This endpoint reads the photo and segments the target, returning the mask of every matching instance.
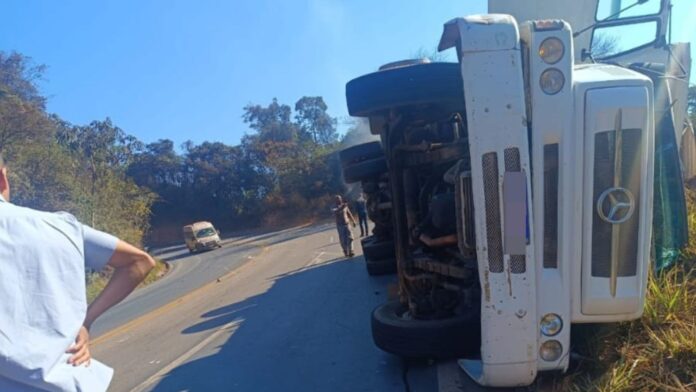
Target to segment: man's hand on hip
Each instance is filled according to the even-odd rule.
[[[72,354],[74,354],[68,359],[68,363],[74,366],[79,366],[83,364],[89,365],[91,361],[91,355],[89,349],[89,332],[85,326],[81,326],[81,327],[76,338],[75,343],[70,346],[66,352]]]

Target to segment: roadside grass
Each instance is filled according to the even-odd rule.
[[[86,276],[86,286],[87,302],[91,303],[107,284],[111,274],[111,271],[105,271],[103,272],[92,273]],[[152,283],[162,277],[167,271],[167,265],[158,259],[156,259],[156,265],[147,276],[139,287],[142,287]]]
[[[577,357],[571,360],[571,369],[568,375],[553,380],[551,389],[561,391],[597,391],[601,392],[628,391],[696,391],[696,192],[687,188],[687,200],[689,212],[689,245],[683,253],[680,263],[664,273],[650,276],[647,289],[647,294],[643,318],[631,322],[599,326],[574,326],[573,336],[574,348]]]

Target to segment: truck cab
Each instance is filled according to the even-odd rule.
[[[683,91],[671,82],[677,76],[688,82],[688,72],[676,76],[669,53],[689,53],[666,43],[669,0],[601,1],[579,10],[577,2],[541,0],[491,1],[488,8],[499,13],[458,18],[445,24],[439,50],[456,49],[458,63],[400,63],[350,81],[345,89],[350,114],[369,118],[372,133],[379,135],[387,162],[400,299],[376,308],[372,316],[373,340],[383,350],[405,357],[458,358],[461,368],[482,386],[519,386],[531,384],[539,371],[568,369],[571,325],[578,323],[609,323],[635,319],[642,315],[651,258],[663,258],[686,242],[685,210],[679,161],[675,128],[684,116],[674,104]],[[608,35],[638,24],[653,26],[651,39]],[[659,233],[667,225],[676,240]]]

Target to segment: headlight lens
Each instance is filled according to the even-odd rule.
[[[563,326],[562,319],[557,314],[549,313],[542,317],[540,324],[541,331],[544,335],[549,337],[557,335],[561,330]]]
[[[543,343],[540,348],[540,357],[545,361],[554,361],[558,360],[561,356],[563,351],[562,346],[560,342],[556,340],[550,340]]]
[[[542,59],[542,60],[548,64],[554,64],[560,61],[563,56],[565,51],[565,47],[563,43],[560,39],[553,37],[548,38],[542,42],[539,48],[539,55]]]
[[[541,74],[540,81],[540,86],[542,90],[547,94],[552,95],[557,94],[564,86],[565,82],[565,78],[562,72],[555,68],[550,68],[545,71]]]

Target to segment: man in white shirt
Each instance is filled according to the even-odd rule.
[[[50,213],[17,206],[10,203],[10,188],[5,165],[0,155],[0,391],[106,391],[114,371],[97,361],[92,361],[89,349],[89,329],[95,319],[130,294],[147,275],[156,263],[148,254],[106,233],[100,232],[80,223],[74,216],[66,213]],[[85,269],[100,270],[107,265],[114,269],[108,285],[88,307],[86,302]]]

